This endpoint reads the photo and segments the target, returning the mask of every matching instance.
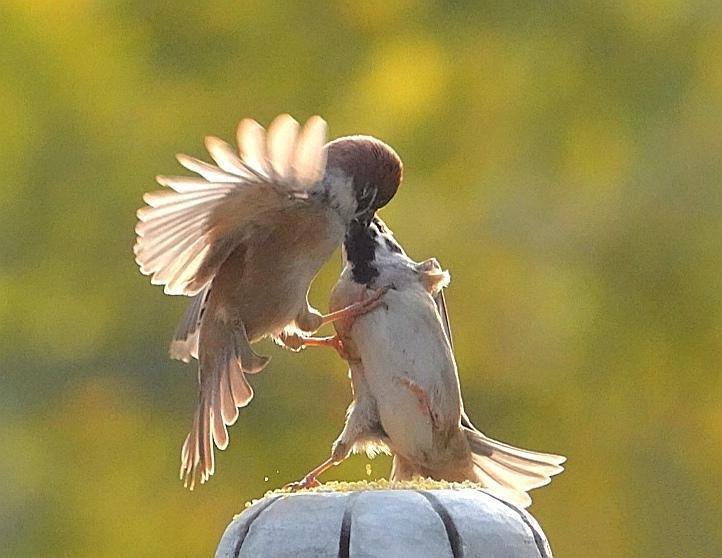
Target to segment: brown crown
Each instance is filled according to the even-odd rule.
[[[402,181],[403,165],[397,153],[388,145],[374,137],[357,135],[339,138],[327,144],[328,151],[327,166],[338,168],[354,179],[354,190],[358,193],[368,186],[377,187],[377,192],[373,206],[374,210],[385,206],[394,196]]]

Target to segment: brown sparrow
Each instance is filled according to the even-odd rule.
[[[228,444],[227,426],[236,422],[239,407],[247,405],[254,393],[245,375],[259,373],[270,359],[255,353],[250,345],[266,336],[297,349],[299,332],[309,333],[338,318],[350,318],[373,307],[374,297],[324,316],[308,305],[307,292],[314,277],[343,239],[350,224],[357,219],[367,220],[393,197],[401,181],[402,165],[398,155],[385,143],[368,136],[343,137],[326,144],[326,122],[318,116],[311,117],[300,132],[298,123],[288,115],[279,115],[266,132],[255,120],[245,119],[238,125],[239,152],[217,137],[206,137],[205,144],[216,165],[178,154],[178,163],[199,176],[159,176],[156,181],[171,189],[148,193],[143,198],[147,205],[138,211],[137,238],[134,250],[141,272],[150,276],[152,284],[163,284],[165,293],[194,297],[178,328],[170,350],[171,357],[188,362],[192,356],[199,360],[199,395],[191,430],[182,447],[180,477],[193,488],[197,475],[203,483],[214,473],[214,445],[223,450]]]

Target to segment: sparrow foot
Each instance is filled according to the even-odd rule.
[[[284,488],[295,492],[296,491],[310,488],[314,488],[320,486],[321,484],[315,476],[312,477],[308,475],[300,481],[292,482],[285,485]]]
[[[349,355],[344,346],[342,341],[338,335],[323,337],[311,337],[305,338],[301,337],[301,348],[312,346],[321,347],[328,347],[336,350],[340,357],[345,360],[349,360]]]
[[[368,296],[359,302],[349,305],[342,309],[328,314],[322,317],[321,325],[323,325],[341,320],[345,320],[350,328],[356,318],[369,312],[381,305],[387,306],[380,300],[391,287],[383,287],[374,291]]]
[[[312,470],[300,481],[289,483],[283,487],[293,491],[320,486],[321,483],[318,481],[317,477],[336,464],[331,457]]]

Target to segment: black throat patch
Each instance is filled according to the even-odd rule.
[[[344,244],[346,252],[347,260],[351,263],[353,280],[358,283],[368,285],[380,274],[375,265],[376,236],[378,233],[375,229],[361,222],[355,220],[351,224],[346,234]]]

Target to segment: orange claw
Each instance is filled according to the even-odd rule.
[[[342,341],[338,335],[326,337],[316,337],[302,338],[302,342],[303,346],[307,346],[328,347],[336,350],[341,358],[345,360],[349,360],[349,356],[344,346]]]
[[[318,481],[317,477],[330,468],[335,465],[333,459],[328,459],[308,473],[301,481],[293,482],[287,484],[283,487],[294,491],[309,488],[320,486],[321,483]]]

